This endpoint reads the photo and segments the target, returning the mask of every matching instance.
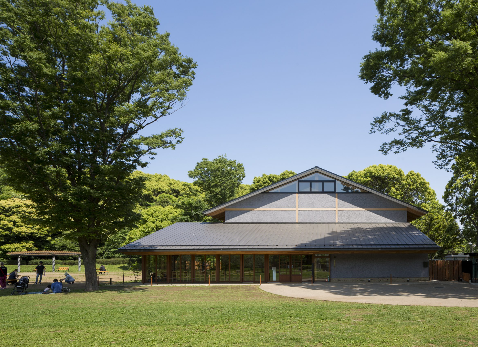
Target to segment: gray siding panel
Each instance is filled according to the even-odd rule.
[[[398,211],[394,210],[388,211],[374,210],[370,211],[366,210],[356,211],[342,211],[338,210],[338,223],[385,223],[396,222],[398,223],[407,222],[407,211]]]
[[[296,221],[296,211],[225,211],[226,218],[226,222],[239,223],[292,223]]]
[[[240,201],[227,207],[228,208],[296,208],[296,198],[295,193],[264,193],[252,197],[248,199]]]
[[[299,211],[299,223],[308,223],[319,222],[334,223],[336,219],[336,215],[335,211]]]
[[[333,194],[299,194],[298,196],[299,208],[336,208],[336,202],[335,193]]]
[[[371,193],[337,193],[338,199],[338,207],[341,208],[404,208],[404,206],[379,196],[375,195]]]
[[[406,254],[397,254],[392,253],[388,254],[340,254],[332,255],[331,262],[331,279],[346,278],[388,278],[391,276],[397,278],[408,278],[429,277],[428,268],[423,268],[423,262],[427,262],[428,258],[427,254],[414,253]]]

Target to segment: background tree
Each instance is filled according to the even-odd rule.
[[[296,175],[296,173],[295,172],[287,170],[278,175],[276,174],[263,174],[262,176],[258,176],[254,177],[252,185],[250,187],[250,192],[252,192],[260,189],[290,177]]]
[[[390,152],[401,152],[411,147],[420,148],[430,142],[437,153],[437,165],[446,166],[460,153],[468,152],[474,162],[478,164],[478,119],[476,115],[478,107],[478,45],[478,2],[471,0],[456,1],[448,0],[377,0],[376,4],[379,14],[372,38],[382,47],[368,54],[363,59],[360,74],[361,79],[372,84],[371,91],[385,100],[392,95],[392,85],[404,87],[398,91],[403,91],[402,99],[405,107],[400,112],[386,112],[372,121],[372,131],[386,134],[397,131],[399,136],[381,146],[381,151],[386,154]]]
[[[202,189],[205,194],[205,199],[209,206],[212,207],[219,205],[228,201],[235,197],[237,193],[242,181],[245,177],[245,172],[243,164],[238,163],[234,160],[227,159],[226,155],[217,157],[211,161],[205,158],[204,157],[200,163],[199,161],[194,169],[188,172],[189,177],[195,179],[194,184]]]
[[[456,162],[452,165],[453,175],[446,187],[444,195],[444,199],[447,204],[449,209],[461,223],[463,230],[463,234],[467,241],[478,245],[478,177],[477,164],[464,158],[457,158]]]
[[[200,188],[190,183],[178,181],[170,178],[166,175],[156,174],[146,174],[137,170],[132,176],[141,176],[145,183],[142,196],[135,210],[142,217],[136,226],[128,230],[125,239],[119,239],[122,244],[117,244],[117,248],[123,245],[136,240],[177,222],[189,222],[211,220],[201,213],[208,208],[204,194]]]
[[[11,186],[34,202],[40,221],[46,223],[50,230],[63,232],[66,238],[78,242],[85,265],[86,290],[96,290],[96,260],[97,248],[108,236],[132,225],[139,217],[133,210],[142,192],[142,178],[130,176],[137,166],[146,166],[143,157],[155,155],[154,150],[160,148],[174,148],[182,139],[180,129],[171,129],[155,135],[140,136],[143,129],[172,112],[185,96],[194,76],[195,63],[189,58],[183,57],[169,41],[169,34],[159,34],[157,28],[159,24],[150,7],[137,7],[127,0],[123,5],[105,0],[54,1],[0,0],[0,159]],[[108,13],[108,24],[100,7]]]
[[[459,227],[450,212],[445,211],[444,206],[436,199],[436,194],[427,181],[418,173],[411,171],[406,174],[400,169],[392,165],[384,165],[383,164],[370,166],[361,171],[353,171],[345,177],[349,179],[400,200],[428,211],[428,214],[416,220],[411,223],[435,242],[443,249],[437,255],[441,256],[452,251],[461,250],[464,244],[463,240]]]

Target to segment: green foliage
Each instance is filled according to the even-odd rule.
[[[478,245],[478,167],[476,163],[471,161],[466,158],[457,158],[455,163],[452,165],[453,175],[446,187],[444,195],[444,199],[447,204],[448,208],[460,222],[463,228],[463,234],[467,241]]]
[[[250,192],[252,192],[260,189],[290,177],[296,175],[296,173],[295,172],[286,170],[287,171],[285,171],[278,175],[274,174],[264,174],[261,176],[254,177],[253,182],[250,188]]]
[[[182,141],[182,130],[172,129],[148,136],[140,135],[144,128],[174,111],[186,96],[186,92],[193,82],[195,63],[189,58],[183,57],[169,41],[169,34],[159,34],[157,28],[159,24],[150,7],[138,7],[130,2],[116,3],[106,0],[54,1],[0,0],[0,157],[10,185],[34,202],[40,219],[53,230],[64,232],[65,237],[79,242],[87,271],[87,289],[92,290],[96,286],[93,262],[98,245],[110,235],[133,224],[139,217],[133,211],[142,191],[142,178],[130,176],[137,166],[145,166],[144,156],[155,156],[155,150],[161,148],[173,148]],[[105,21],[106,15],[100,8],[107,12],[109,20]]]
[[[397,131],[399,136],[381,146],[381,151],[385,153],[405,151],[409,147],[421,148],[430,142],[437,153],[438,163],[443,166],[447,165],[460,153],[467,152],[473,156],[472,160],[478,163],[478,124],[476,113],[478,106],[478,76],[476,72],[478,68],[478,21],[478,3],[473,0],[454,1],[450,0],[380,0],[376,2],[379,14],[372,38],[382,47],[368,54],[363,59],[360,74],[361,79],[372,84],[371,92],[385,99],[392,95],[392,86],[397,85],[403,87],[404,94],[400,97],[404,102],[404,108],[398,112],[386,112],[375,118],[372,124],[372,132],[380,132],[386,134]]]
[[[208,204],[210,208],[219,205],[228,201],[235,197],[245,176],[245,172],[243,164],[239,163],[234,160],[227,159],[226,155],[220,156],[211,161],[205,158],[204,157],[200,163],[199,161],[194,169],[188,172],[189,177],[195,179],[194,184],[202,189],[205,194],[205,200]]]
[[[202,212],[208,208],[204,195],[201,189],[193,184],[172,179],[166,175],[156,174],[147,174],[137,170],[132,176],[141,177],[145,183],[141,199],[135,211],[141,215],[141,219],[134,228],[129,229],[124,233],[119,233],[125,237],[117,238],[116,248],[150,234],[154,232],[177,222],[183,222],[204,221],[209,219],[204,217]]]
[[[323,301],[288,298],[267,293],[254,286],[189,286],[131,287],[103,286],[101,291],[86,294],[76,292],[76,283],[71,294],[10,296],[6,291],[0,291],[3,311],[7,312],[2,319],[1,339],[5,341],[15,337],[14,345],[27,346],[40,346],[54,338],[56,345],[87,346],[104,346],[108,345],[127,346],[137,345],[156,346],[359,346],[472,346],[476,340],[476,321],[478,317],[478,309],[471,307],[439,307],[380,305]],[[44,319],[55,314],[61,316],[56,319]],[[24,323],[28,321],[28,334]]]
[[[49,244],[50,237],[48,230],[37,225],[31,222],[35,217],[36,213],[34,205],[31,201],[17,198],[8,198],[10,199],[0,200],[0,257],[6,257],[7,252],[37,250],[40,246],[45,246]]]
[[[346,178],[393,197],[428,211],[428,214],[412,222],[412,224],[425,234],[442,248],[438,256],[451,252],[461,250],[463,246],[463,239],[460,230],[451,213],[446,211],[443,205],[441,205],[437,199],[434,191],[426,180],[418,173],[411,171],[406,174],[400,169],[392,165],[384,165],[383,164],[370,166],[361,171],[352,171]]]

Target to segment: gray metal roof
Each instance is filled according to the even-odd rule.
[[[226,207],[237,202],[247,199],[255,195],[273,190],[280,187],[288,184],[314,173],[318,173],[336,180],[344,184],[360,190],[369,192],[400,204],[415,212],[421,216],[427,213],[427,211],[392,197],[360,184],[338,175],[323,169],[316,166],[310,169],[273,184],[227,202],[212,208],[203,212],[206,215],[214,216],[217,213],[221,211]]]
[[[409,223],[354,223],[280,224],[244,224],[222,223],[176,223],[120,248],[119,251],[146,251],[150,250],[165,251],[188,251],[203,250],[207,251],[256,250],[293,250],[297,251],[304,250],[330,251],[336,250],[425,250],[436,251],[440,249],[433,241]]]

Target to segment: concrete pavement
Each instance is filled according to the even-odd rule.
[[[275,294],[290,297],[297,298],[332,301],[400,305],[441,306],[478,307],[478,285],[459,282],[446,282],[430,281],[428,282],[415,282],[391,284],[383,283],[345,283],[323,282],[313,284],[309,283],[267,283],[260,286],[262,290]]]

